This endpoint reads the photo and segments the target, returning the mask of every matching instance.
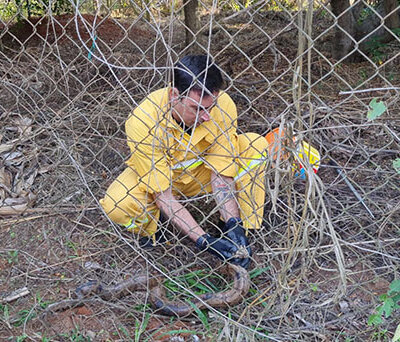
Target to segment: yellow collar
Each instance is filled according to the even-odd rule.
[[[190,135],[185,132],[180,124],[173,118],[169,96],[171,87],[166,87],[166,97],[164,101],[162,101],[162,105],[161,112],[162,118],[159,123],[159,124],[167,129],[172,130],[178,131],[180,134],[184,134],[186,137],[185,141],[190,139]],[[212,120],[200,125],[192,129],[191,138],[191,144],[195,145],[208,135],[214,133],[215,128]],[[163,108],[167,108],[164,112]],[[212,109],[211,114],[214,109]]]

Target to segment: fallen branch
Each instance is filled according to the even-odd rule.
[[[29,294],[29,289],[28,291],[27,287],[23,287],[23,288],[16,290],[6,297],[2,298],[1,300],[1,304],[9,303],[16,300]]]
[[[16,219],[0,219],[1,227],[5,227],[7,225],[29,221],[57,215],[69,214],[73,212],[82,211],[90,211],[100,209],[97,207],[86,208],[82,207],[72,207],[68,209],[63,210],[54,212],[54,208],[47,208],[39,207],[37,208],[27,208],[24,212],[24,214],[27,213],[33,214],[38,213],[44,213],[46,214],[41,214],[29,216],[21,216]]]
[[[400,90],[400,87],[387,87],[385,88],[377,88],[363,89],[359,90],[343,91],[339,92],[339,95],[353,94],[369,92],[380,91],[396,90]]]

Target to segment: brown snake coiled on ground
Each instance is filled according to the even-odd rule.
[[[80,286],[76,289],[77,299],[61,301],[48,306],[47,311],[59,311],[68,309],[72,307],[82,305],[89,296],[96,295],[102,299],[107,300],[117,299],[136,291],[146,291],[150,290],[150,302],[156,311],[156,313],[167,315],[183,317],[191,314],[198,309],[206,308],[208,305],[215,308],[220,308],[234,305],[240,302],[249,291],[250,283],[250,278],[248,272],[243,268],[237,265],[227,264],[227,273],[233,277],[233,286],[229,290],[216,293],[201,294],[192,300],[192,305],[185,302],[176,302],[168,300],[160,278],[150,278],[146,275],[139,274],[133,278],[130,278],[115,285],[106,286],[96,281],[91,281]]]

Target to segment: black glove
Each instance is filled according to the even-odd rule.
[[[238,249],[232,242],[222,238],[216,238],[207,234],[200,236],[196,241],[196,246],[201,250],[206,250],[212,254],[223,260],[227,260],[231,259],[233,255],[237,252]]]
[[[222,228],[224,234],[227,238],[227,240],[231,240],[234,244],[238,248],[242,246],[245,247],[248,253],[249,257],[245,258],[233,258],[232,263],[236,264],[245,268],[249,266],[251,260],[252,252],[251,248],[250,248],[248,240],[245,234],[245,231],[242,225],[242,222],[240,218],[230,218],[225,224]]]

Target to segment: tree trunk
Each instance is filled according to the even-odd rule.
[[[197,15],[198,0],[187,0],[184,6],[185,26],[185,30],[186,38],[185,42],[187,46],[195,42],[200,42],[201,40],[199,29],[200,27],[200,21]],[[191,48],[195,50],[198,50],[195,44]]]
[[[383,0],[384,9],[385,17],[386,15],[385,24],[386,28],[390,29],[391,30],[398,28],[400,28],[400,27],[399,4],[397,0]],[[384,36],[383,39],[382,43],[387,43],[394,39],[394,35],[386,31]]]
[[[397,0],[381,0],[378,6],[374,6],[374,10],[378,13],[371,13],[368,17],[363,19],[363,21],[360,25],[356,25],[356,37],[359,41],[368,35],[368,38],[360,44],[360,49],[366,53],[368,53],[390,42],[396,38],[394,33],[389,31],[400,28],[400,24],[399,5]],[[384,25],[381,25],[381,18],[384,18]]]
[[[355,21],[351,10],[349,10],[350,5],[349,0],[331,0],[332,11],[334,15],[338,18],[338,27],[336,27],[335,38],[335,43],[333,47],[333,57],[337,59],[341,59],[347,56],[351,59],[355,57],[353,56],[350,57],[349,53],[353,48],[354,44],[351,38],[355,36]]]
[[[399,28],[400,26],[400,21],[399,10],[400,6],[397,0],[384,0],[384,5],[385,13],[387,16],[385,20],[385,24],[388,28],[392,29]]]

